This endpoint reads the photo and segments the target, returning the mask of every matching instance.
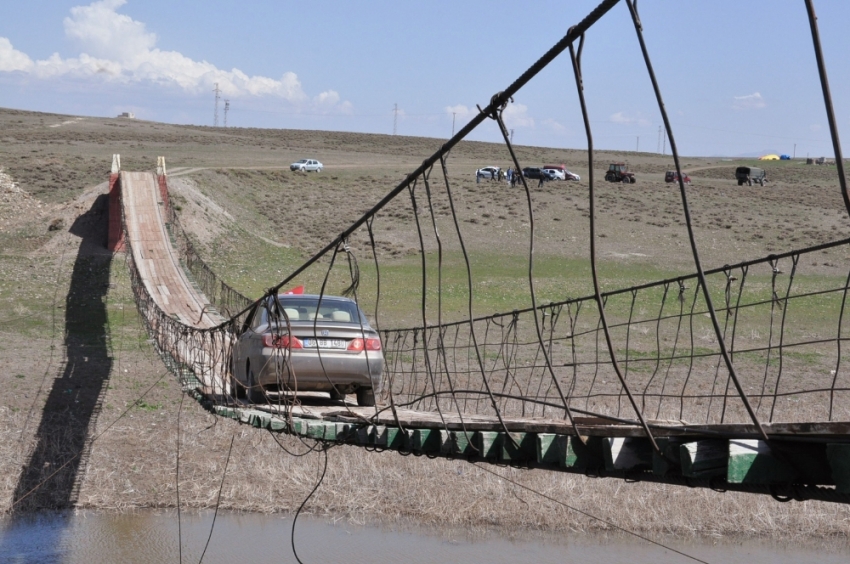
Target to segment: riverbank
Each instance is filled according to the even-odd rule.
[[[632,536],[613,534],[548,534],[529,530],[508,539],[497,529],[475,534],[462,529],[439,529],[401,525],[365,526],[348,521],[299,517],[292,539],[292,517],[220,511],[213,521],[213,512],[182,511],[179,536],[176,511],[147,510],[121,514],[81,511],[74,513],[52,513],[14,520],[0,519],[0,561],[57,561],[92,564],[120,562],[147,564],[178,560],[180,556],[189,561],[201,560],[210,564],[238,561],[295,561],[293,549],[304,562],[367,561],[382,564],[404,561],[413,564],[440,562],[487,562],[491,564],[508,564],[533,558],[535,563],[552,564],[568,561],[623,563],[635,562],[678,563],[686,560],[685,555],[707,562],[791,564],[814,561],[825,564],[845,563],[848,553],[848,543],[832,540],[827,542],[767,541],[752,538],[687,540],[659,534],[653,540],[656,544]]]

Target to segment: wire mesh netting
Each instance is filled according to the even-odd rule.
[[[823,251],[847,256],[848,238],[712,270],[703,270],[674,137],[643,37],[636,2],[626,0],[670,141],[693,262],[693,274],[603,293],[597,275],[593,137],[584,97],[581,61],[584,33],[618,1],[607,0],[594,10],[464,127],[366,213],[256,302],[222,281],[200,257],[172,208],[167,210],[172,240],[184,265],[222,319],[216,327],[201,329],[166,315],[147,291],[132,258],[129,262],[139,310],[164,358],[187,388],[198,387],[222,402],[233,402],[246,391],[254,402],[274,404],[284,410],[300,401],[297,396],[280,392],[301,390],[292,369],[291,317],[274,297],[293,280],[311,271],[321,283],[321,296],[330,295],[328,280],[345,279],[340,293],[365,304],[380,335],[383,365],[376,412],[403,407],[448,417],[474,415],[502,421],[506,418],[562,419],[573,423],[575,414],[642,425],[649,436],[656,421],[681,421],[697,424],[752,423],[759,429],[767,421],[833,421],[849,419],[850,373],[842,351],[848,332],[845,310],[850,272],[842,279],[815,276],[808,257]],[[588,202],[591,294],[584,297],[544,302],[538,299],[534,270],[535,223],[533,186],[523,174],[513,178],[527,207],[527,278],[522,289],[531,307],[482,315],[476,308],[476,288],[464,238],[469,229],[460,221],[448,161],[452,148],[488,119],[497,124],[514,171],[523,170],[502,116],[517,91],[557,57],[569,56],[587,134],[589,181]],[[384,222],[415,235],[421,264],[421,287],[410,289],[410,301],[420,301],[420,321],[409,328],[387,329],[380,326],[381,274],[379,228]],[[275,382],[252,382],[250,367],[235,366],[233,351],[258,310],[264,309],[271,343],[291,343],[274,347],[268,362],[277,376]],[[451,289],[456,294],[451,310],[443,304],[449,290],[443,264],[451,251],[459,275]],[[827,109],[831,108],[813,10],[808,2]],[[361,283],[361,267],[375,273],[376,283],[367,290]],[[848,203],[843,164],[837,166],[843,200]],[[842,163],[837,131],[831,121],[837,163]],[[357,327],[363,337],[372,329],[364,318]],[[369,249],[358,258],[356,248]]]

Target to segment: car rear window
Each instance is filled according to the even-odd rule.
[[[368,322],[359,310],[354,302],[346,300],[324,298],[320,301],[318,297],[299,297],[285,296],[277,299],[291,321],[311,321],[317,318],[323,322],[350,323],[358,325],[362,324],[368,326]]]

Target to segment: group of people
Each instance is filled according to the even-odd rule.
[[[495,175],[488,176],[490,180],[505,181],[513,187],[520,181],[521,173],[513,168],[509,168],[505,171],[498,169]],[[476,182],[479,183],[482,176],[479,171],[476,174]],[[483,178],[488,178],[485,174]]]
[[[498,168],[496,175],[489,176],[491,180],[506,181],[511,187],[515,187],[518,182],[519,184],[522,174],[522,172],[509,167],[506,172]],[[545,175],[541,175],[539,180],[538,187],[542,186],[544,182],[549,179]],[[480,183],[481,174],[477,173],[476,176],[476,182]]]

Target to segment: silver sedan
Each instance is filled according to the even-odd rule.
[[[265,391],[321,391],[330,393],[331,399],[343,399],[346,394],[356,393],[358,406],[375,406],[375,394],[382,390],[383,355],[380,337],[353,300],[341,297],[310,295],[278,295],[276,299],[268,299],[258,304],[250,313],[234,343],[231,361],[231,390],[235,397],[246,397],[255,404],[268,402]]]
[[[290,165],[290,170],[294,171],[307,172],[322,172],[323,167],[322,163],[317,160],[313,159],[302,159]]]

